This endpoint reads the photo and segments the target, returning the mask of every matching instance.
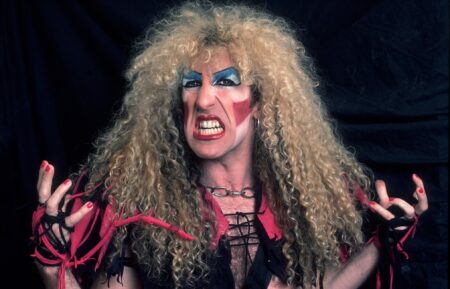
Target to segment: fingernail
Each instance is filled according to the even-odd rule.
[[[71,181],[70,179],[66,179],[63,183],[65,185],[69,184]]]
[[[43,160],[40,166],[41,169],[44,169],[47,165],[47,161]]]
[[[421,187],[420,187],[416,190],[420,193],[424,193],[424,189]]]
[[[396,198],[391,197],[390,199],[389,197],[389,201],[391,201],[391,202],[395,200]]]
[[[372,213],[376,213],[376,209],[375,211],[374,207],[376,204],[376,202],[372,201],[370,201],[369,204],[370,206],[368,207],[369,209]]]
[[[93,203],[91,202],[87,202],[87,208],[89,208],[89,209],[93,207]]]
[[[51,166],[47,164],[46,168],[45,166],[45,171],[48,172],[50,171],[51,167]]]

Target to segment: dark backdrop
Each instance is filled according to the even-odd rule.
[[[408,198],[414,188],[409,176],[414,172],[422,176],[426,184],[430,206],[429,210],[422,218],[414,242],[407,246],[413,261],[402,266],[403,288],[447,288],[447,258],[448,126],[448,0],[378,0],[280,1],[254,1],[278,15],[286,17],[298,28],[298,34],[316,63],[322,81],[321,93],[347,145],[355,150],[359,160],[373,169],[377,177],[386,179],[390,190],[398,196]],[[28,241],[31,213],[36,204],[35,187],[40,160],[47,159],[56,166],[56,183],[60,182],[84,160],[91,148],[91,142],[108,123],[113,112],[118,108],[126,86],[122,75],[131,55],[133,42],[160,11],[176,2],[150,0],[116,1],[109,0],[95,1],[1,1],[0,11],[1,99],[0,105],[1,229],[1,288],[43,288],[29,257]],[[15,282],[7,286],[9,279]]]

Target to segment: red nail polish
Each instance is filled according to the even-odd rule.
[[[51,168],[50,165],[47,164],[46,168],[45,166],[45,171],[48,172],[49,172]]]
[[[372,201],[368,204],[370,204],[372,206],[376,205],[376,202]]]
[[[389,197],[389,201],[391,201],[391,202],[395,200],[396,198],[391,197],[390,199]]]
[[[93,207],[93,203],[92,202],[88,202],[87,204],[87,208],[89,208],[89,209]]]
[[[422,194],[423,192],[424,194],[424,189],[421,187],[420,186],[417,190],[418,192]]]
[[[64,185],[68,185],[66,184],[70,183],[71,180],[70,179],[66,179],[63,183]]]
[[[44,160],[44,162],[43,160],[40,166],[41,169],[44,169],[47,165],[47,161]]]

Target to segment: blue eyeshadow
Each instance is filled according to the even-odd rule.
[[[182,85],[185,86],[186,86],[187,83],[191,81],[196,81],[200,82],[202,81],[202,77],[201,73],[195,71],[189,70],[191,71],[186,72],[183,77],[182,81]]]
[[[235,84],[233,85],[240,85],[241,81],[239,72],[233,67],[231,67],[218,72],[217,72],[213,74],[212,83],[214,86],[219,80],[223,80],[226,79],[231,81]]]

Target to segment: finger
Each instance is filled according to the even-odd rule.
[[[415,214],[420,215],[428,209],[428,201],[427,194],[426,194],[423,182],[415,173],[412,178],[416,185],[416,189],[414,193],[418,200],[418,204],[415,207]]]
[[[412,173],[412,179],[413,181],[416,185],[418,187],[424,188],[424,184],[422,180],[418,175],[414,173],[413,175]]]
[[[70,227],[72,227],[74,226],[80,221],[91,211],[93,207],[93,203],[92,202],[88,202],[82,206],[79,210],[67,217],[66,218],[66,225]]]
[[[48,164],[49,163],[45,160],[44,159],[41,163],[39,171],[37,184],[36,189],[38,192],[39,190],[40,184],[41,184],[44,173],[45,173],[45,169]]]
[[[41,182],[38,189],[39,201],[40,203],[44,203],[48,200],[51,195],[52,179],[53,179],[54,171],[54,167],[50,164],[48,163],[44,170]]]
[[[377,203],[372,201],[371,203],[370,201],[370,207],[369,207],[372,212],[376,213],[386,220],[390,220],[394,218],[396,216],[387,210],[382,206]]]
[[[389,206],[389,197],[387,191],[385,182],[382,180],[377,180],[375,183],[376,190],[379,197],[379,199],[381,206],[385,208]]]
[[[66,197],[67,195],[67,193],[64,197],[64,203],[61,209],[64,212],[66,212],[67,206],[71,199]],[[72,181],[70,179],[66,179],[63,183],[70,187],[69,188],[69,190],[72,184]]]
[[[60,185],[58,187],[55,191],[50,197],[47,201],[46,213],[50,215],[57,215],[60,203],[63,198],[63,197],[70,187],[71,182],[69,178]]]
[[[404,216],[409,219],[412,219],[414,216],[415,211],[414,207],[402,199],[398,198],[390,198],[390,201],[391,205],[397,206],[403,210],[405,214]]]

